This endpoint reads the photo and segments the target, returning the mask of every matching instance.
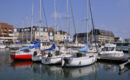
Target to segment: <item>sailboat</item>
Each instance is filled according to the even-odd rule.
[[[79,50],[80,51],[74,54],[70,57],[64,57],[62,60],[62,66],[65,67],[76,67],[87,66],[92,64],[96,62],[97,58],[97,53],[93,52],[88,52],[88,45],[85,46],[85,47]],[[87,0],[87,2],[88,4],[88,0]],[[71,0],[70,1],[71,3]],[[90,4],[89,3],[89,5],[90,5]],[[87,6],[88,6],[88,5],[87,4]],[[90,9],[91,9],[91,8],[90,7]],[[90,12],[91,12],[91,11],[90,10]],[[92,14],[91,13],[91,15],[92,15]],[[94,27],[94,26],[93,25],[93,27]]]
[[[10,55],[12,59],[13,58],[13,59],[18,59],[18,60],[32,60],[33,59],[33,60],[37,60],[37,59],[34,59],[35,56],[32,58],[33,55],[36,55],[41,53],[41,50],[40,49],[41,49],[40,28],[41,27],[41,0],[40,0],[40,19],[39,22],[40,22],[40,26],[39,26],[39,41],[35,44],[33,46],[30,46],[26,48],[21,49],[15,52],[15,53]],[[31,28],[31,40],[32,40],[32,28]],[[32,6],[32,17],[33,17],[33,6]],[[32,23],[33,23],[33,20],[32,20]],[[37,57],[36,58],[37,58]],[[38,60],[39,60],[39,59]]]
[[[65,46],[68,48],[81,48],[85,47],[85,44],[81,43],[78,42],[77,36],[76,34],[75,42],[67,43]],[[66,19],[68,30],[68,34],[69,32],[68,19],[68,0],[66,2],[67,6],[66,4]],[[74,18],[72,6],[70,4],[71,8],[70,6],[71,9],[72,17],[73,22],[72,20],[73,24],[75,35],[76,33],[76,28]]]
[[[40,43],[41,45],[40,41],[38,42],[32,46],[26,47],[25,49],[25,47],[22,49],[18,50],[15,52],[10,54],[10,57],[15,60],[31,60],[32,59],[32,55],[36,53],[40,53],[40,52],[38,48],[39,46],[40,48]]]

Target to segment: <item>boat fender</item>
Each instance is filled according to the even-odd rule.
[[[37,55],[37,51],[34,51],[33,55],[36,56]]]
[[[62,61],[62,68],[65,64],[65,62],[63,58]]]
[[[42,51],[41,54],[44,55],[46,54],[45,51]]]

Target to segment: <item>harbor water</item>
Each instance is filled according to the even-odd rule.
[[[10,51],[8,50],[0,50],[0,80],[130,80],[130,67],[128,64],[125,68],[123,72],[119,71],[119,66],[118,64],[110,63],[101,62],[97,62],[89,66],[77,68],[63,68],[59,65],[53,66],[55,65],[44,65],[40,63],[35,63],[31,61],[14,61],[10,59],[9,54]]]

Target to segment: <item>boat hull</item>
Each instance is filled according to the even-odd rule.
[[[59,57],[55,58],[43,57],[42,59],[42,63],[45,64],[60,64],[62,59],[61,57],[57,58]]]
[[[24,55],[26,54],[22,55],[17,55],[13,54],[9,56],[11,57],[11,58],[15,60],[31,60],[32,54],[30,54]]]
[[[42,55],[35,55],[37,56],[32,56],[32,61],[37,62],[41,62],[42,58]]]
[[[71,57],[73,58],[68,58],[62,59],[62,66],[65,67],[78,67],[87,66],[92,64],[96,62],[96,60],[97,60],[95,56],[88,56],[90,57],[86,56],[88,57],[83,57],[75,58]]]
[[[124,55],[125,54],[121,51],[103,51],[99,54],[102,56],[111,57],[123,57]]]

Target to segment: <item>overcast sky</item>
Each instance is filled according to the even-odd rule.
[[[119,36],[123,38],[130,38],[130,0],[91,0],[93,13],[94,19],[95,27],[100,29],[112,31],[115,35],[115,36]],[[34,25],[39,25],[39,0],[0,0],[0,22],[8,23],[15,26],[15,27],[30,26],[31,21],[31,17],[32,11],[31,13],[32,3],[34,4]],[[74,15],[76,27],[77,32],[86,32],[86,0],[72,0],[72,4]],[[66,22],[66,0],[56,0],[56,10],[57,14],[56,19],[56,24],[58,27],[58,29],[62,29],[66,31],[67,31]],[[46,15],[47,19],[48,26],[52,26],[53,27],[55,26],[54,19],[54,0],[42,0],[42,6],[45,10]],[[70,2],[69,4],[69,12],[70,30],[71,34],[74,34],[74,29],[72,23],[71,11],[70,6]],[[42,10],[42,25],[45,26],[46,26],[45,22],[45,18],[43,13],[43,9]],[[89,16],[89,25],[90,25],[89,29],[91,29],[91,21]]]

